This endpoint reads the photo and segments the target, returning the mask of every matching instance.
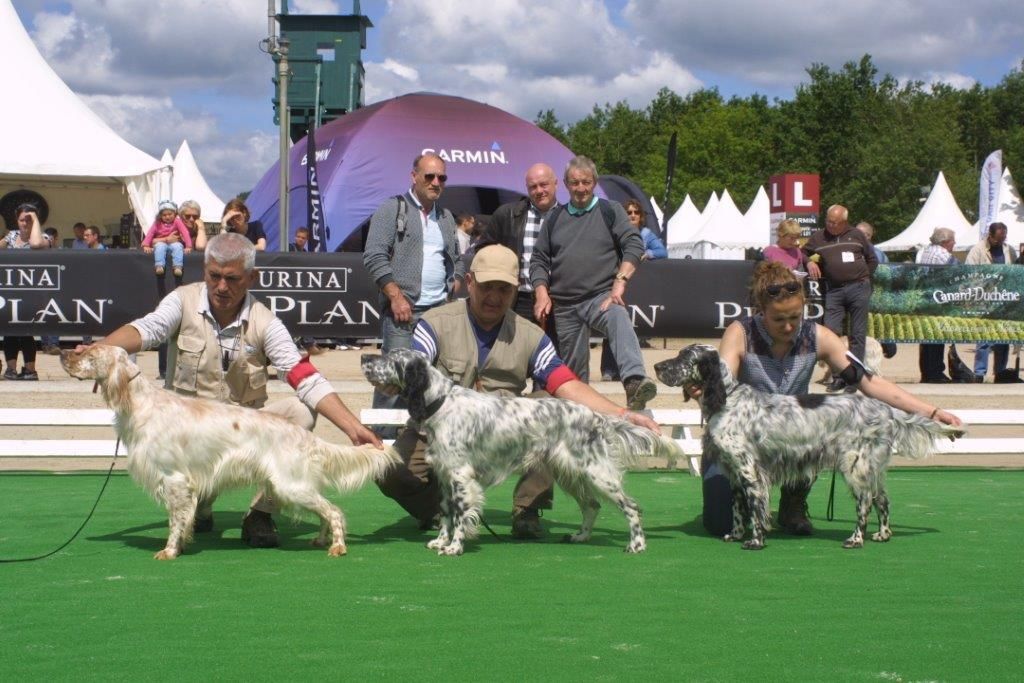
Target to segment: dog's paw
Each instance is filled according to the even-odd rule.
[[[591,535],[587,534],[577,533],[575,534],[568,534],[563,537],[562,540],[563,543],[584,543],[588,541]]]
[[[730,533],[722,537],[723,542],[731,542],[738,541],[742,540],[743,534],[736,534]]]
[[[747,550],[762,550],[765,546],[763,541],[752,539],[747,541],[742,544],[742,549]]]
[[[447,545],[447,540],[440,538],[435,538],[427,543],[426,546],[428,549],[435,550],[439,550]]]
[[[332,545],[328,550],[328,556],[333,557],[339,557],[343,556],[347,554],[347,549],[345,545],[341,544],[337,545]]]
[[[630,542],[625,549],[625,552],[630,554],[643,553],[646,549],[646,544],[645,539],[641,538],[640,539],[636,539]]]
[[[872,535],[872,540],[878,542],[887,542],[892,538],[892,533],[890,529],[885,529],[877,532]]]
[[[843,542],[843,548],[848,549],[858,549],[863,547],[863,538],[858,535],[854,535],[847,539]]]
[[[453,543],[443,547],[438,550],[438,555],[453,556],[458,556],[463,554],[463,548],[462,544],[457,544]]]
[[[176,558],[179,554],[177,550],[168,548],[165,548],[158,552],[154,555],[154,559],[161,560],[172,560]]]

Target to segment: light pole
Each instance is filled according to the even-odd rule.
[[[268,0],[268,37],[266,41],[267,52],[277,61],[279,140],[279,251],[286,252],[288,247],[289,217],[289,139],[290,119],[287,100],[289,73],[288,53],[289,43],[288,39],[278,38],[275,23],[276,19],[275,0]]]

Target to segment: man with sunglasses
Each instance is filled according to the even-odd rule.
[[[422,313],[447,302],[450,297],[458,292],[464,275],[464,265],[459,255],[455,221],[451,212],[436,205],[447,181],[445,161],[437,154],[426,153],[415,157],[411,174],[411,188],[405,194],[390,198],[382,204],[372,216],[363,256],[364,265],[380,289],[382,352],[411,347],[413,332]],[[375,389],[373,400],[373,408],[401,408],[398,397],[388,397]],[[398,430],[391,428],[380,431],[388,438],[394,438]]]
[[[802,248],[809,257],[808,268],[809,278],[826,280],[824,325],[838,336],[842,336],[844,319],[849,313],[849,351],[862,362],[865,354],[869,307],[872,290],[871,279],[879,263],[873,246],[864,233],[849,224],[847,208],[840,205],[833,205],[826,211],[826,229],[815,231]],[[848,384],[837,375],[826,389],[831,393],[842,391],[849,393],[856,391],[856,387]]]

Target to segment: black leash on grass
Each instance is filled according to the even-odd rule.
[[[0,558],[0,563],[12,563],[34,561],[46,558],[53,555],[62,550],[73,542],[83,530],[92,517],[109,482],[115,465],[120,442],[120,438],[118,438],[115,446],[114,457],[100,491],[89,513],[81,525],[67,541],[55,549],[47,553],[33,557],[6,559]]]
[[[836,474],[838,467],[838,460],[833,469],[828,502],[827,504],[826,515],[827,520],[831,522],[834,518],[834,500],[835,488]]]

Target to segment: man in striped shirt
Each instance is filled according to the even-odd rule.
[[[546,395],[578,402],[600,413],[621,416],[636,424],[658,431],[657,424],[642,414],[631,412],[613,403],[577,378],[558,356],[551,341],[539,327],[510,310],[519,284],[519,262],[515,252],[501,245],[490,245],[481,249],[473,259],[471,271],[466,277],[469,297],[425,312],[414,329],[411,348],[426,355],[434,365],[458,385],[484,392],[515,396],[523,395],[529,378],[534,380]],[[438,487],[424,458],[425,443],[415,429],[405,428],[394,444],[407,465],[391,469],[379,486],[385,494],[393,498],[426,529],[433,525],[440,508]],[[523,539],[540,538],[539,510],[551,508],[552,480],[549,473],[530,471],[519,480],[514,497],[513,536]]]

